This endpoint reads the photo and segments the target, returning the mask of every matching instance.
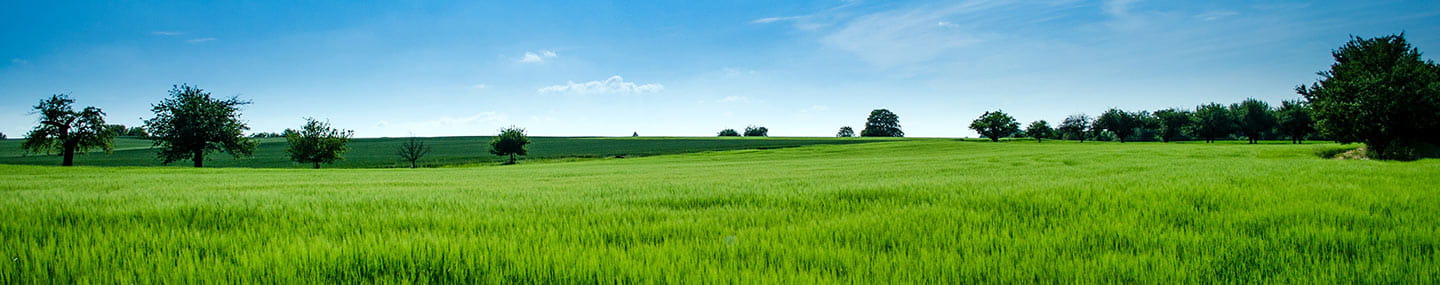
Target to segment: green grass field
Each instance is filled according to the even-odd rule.
[[[415,169],[298,169],[0,166],[0,275],[0,283],[198,283],[204,281],[287,283],[300,280],[340,283],[383,281],[430,283],[975,283],[1436,283],[1440,273],[1440,159],[1405,162],[1320,159],[1313,152],[1337,145],[1020,142],[987,143],[932,139],[759,150],[754,149],[506,166]]]
[[[549,160],[567,160],[612,157],[618,155],[637,156],[745,149],[768,149],[820,144],[850,144],[894,140],[885,138],[858,138],[842,139],[820,138],[753,138],[679,137],[624,137],[612,138],[590,137],[532,137],[528,159]],[[496,164],[504,159],[488,153],[490,137],[437,137],[421,139],[434,149],[420,163],[427,166],[445,166],[475,164]],[[362,138],[352,140],[349,144],[350,150],[344,154],[345,160],[322,167],[333,168],[364,168],[409,167],[408,162],[403,162],[396,153],[396,148],[409,138]],[[86,155],[77,155],[75,164],[95,166],[160,166],[161,162],[148,140],[129,138],[117,138],[113,152],[109,155],[97,149]],[[298,168],[309,168],[310,164],[303,164],[292,162],[286,152],[287,142],[282,138],[262,138],[253,157],[237,159],[222,153],[211,153],[206,162],[205,167]],[[21,139],[0,140],[0,164],[45,165],[59,165],[62,159],[56,155],[28,154],[20,149]],[[170,166],[191,167],[190,161],[171,162]]]

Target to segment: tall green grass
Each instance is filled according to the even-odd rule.
[[[0,166],[0,264],[0,283],[191,283],[205,281],[254,282],[579,283],[962,283],[985,282],[1026,283],[1435,283],[1440,271],[1440,161],[1393,162],[1325,160],[1313,155],[1313,146],[1206,144],[1024,142],[992,143],[928,140],[716,152],[498,167],[418,169],[221,169]]]

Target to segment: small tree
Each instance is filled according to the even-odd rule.
[[[1193,116],[1193,133],[1200,138],[1204,138],[1207,143],[1213,143],[1216,139],[1227,137],[1236,130],[1237,126],[1230,110],[1217,103],[1211,103],[1198,106]]]
[[[1092,119],[1088,116],[1084,114],[1075,114],[1066,118],[1058,128],[1058,131],[1064,136],[1070,136],[1082,142],[1086,140],[1087,132],[1091,127],[1091,123]]]
[[[723,137],[736,137],[740,136],[740,133],[733,129],[724,129],[718,133],[718,136]]]
[[[1309,109],[1304,101],[1296,100],[1287,100],[1282,102],[1282,106],[1276,111],[1277,127],[1277,131],[1281,134],[1291,138],[1292,143],[1299,144],[1303,142],[1306,136],[1314,132],[1314,122],[1311,118]]]
[[[46,100],[42,100],[34,107],[35,113],[40,115],[39,124],[26,135],[22,148],[33,153],[60,151],[62,158],[61,166],[73,166],[75,153],[87,151],[94,148],[100,148],[109,153],[112,149],[112,144],[115,133],[105,124],[103,110],[93,107],[87,107],[76,113],[70,105],[75,101],[64,94],[57,94]]]
[[[249,128],[239,117],[239,107],[250,103],[234,97],[225,100],[213,99],[210,93],[199,88],[187,85],[177,85],[169,91],[170,97],[151,107],[156,117],[146,120],[146,127],[154,141],[154,145],[160,149],[158,154],[165,164],[187,158],[193,161],[193,167],[202,167],[205,156],[210,152],[223,151],[235,157],[252,156],[257,143],[243,135]]]
[[[872,111],[867,119],[866,125],[860,134],[863,137],[903,137],[904,134],[899,123],[898,116],[887,109],[877,109]]]
[[[491,153],[500,156],[509,156],[509,160],[506,164],[516,164],[516,155],[527,155],[527,145],[531,142],[523,129],[512,126],[508,128],[501,129],[499,134],[490,143]]]
[[[1163,142],[1169,142],[1174,140],[1178,137],[1182,135],[1185,130],[1190,129],[1193,120],[1191,112],[1186,110],[1171,108],[1157,111],[1152,115],[1157,119],[1157,123],[1159,130],[1159,135]]]
[[[1123,143],[1134,133],[1136,128],[1143,127],[1143,122],[1137,113],[1130,113],[1115,108],[1111,108],[1105,112],[1095,120],[1094,127],[1098,129],[1103,129],[1115,134],[1116,139]]]
[[[411,168],[417,168],[418,166],[417,162],[431,151],[431,147],[418,139],[417,137],[411,136],[406,142],[401,144],[397,150],[397,153],[401,158],[410,163]]]
[[[343,153],[348,150],[347,144],[354,131],[332,128],[328,122],[323,122],[310,118],[306,118],[306,123],[300,130],[286,129],[284,135],[288,143],[287,151],[290,155],[292,160],[302,163],[311,163],[315,169],[319,169],[321,163],[330,164],[343,159]]]
[[[747,126],[744,131],[744,136],[750,137],[753,136],[759,136],[761,137],[768,136],[768,128],[764,127],[756,126]]]
[[[855,134],[852,128],[848,126],[842,126],[839,130],[836,135],[838,137],[853,137],[856,135]]]
[[[1231,106],[1231,110],[1232,114],[1235,118],[1240,134],[1246,136],[1249,144],[1256,144],[1263,134],[1270,132],[1274,129],[1276,122],[1273,112],[1268,104],[1262,101],[1251,98]]]
[[[1025,134],[1036,139],[1038,142],[1042,142],[1042,139],[1050,136],[1053,131],[1049,125],[1045,120],[1040,120],[1030,123],[1025,130]]]
[[[7,138],[7,136],[2,132],[0,132],[0,140],[8,139]]]
[[[981,135],[992,140],[992,142],[997,142],[1001,138],[1010,136],[1019,131],[1019,123],[1012,117],[1002,111],[998,110],[993,112],[985,112],[970,125],[970,129],[974,130]]]
[[[1385,159],[1417,159],[1416,149],[1425,144],[1440,144],[1440,66],[1433,61],[1423,59],[1418,49],[1410,45],[1403,34],[1368,39],[1356,37],[1332,53],[1335,60],[1328,71],[1319,72],[1319,81],[1309,86],[1300,86],[1295,89],[1307,99],[1321,133],[1342,143],[1363,142],[1374,157]]]

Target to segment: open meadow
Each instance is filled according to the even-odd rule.
[[[0,166],[0,270],[0,283],[199,283],[209,281],[284,283],[318,280],[327,283],[386,281],[426,283],[988,283],[1430,283],[1440,275],[1440,159],[1407,162],[1321,159],[1315,151],[1341,147],[1335,144],[1143,143],[1008,142],[984,143],[939,138],[771,149],[737,149],[616,159],[602,158],[556,163],[413,169],[305,169]],[[88,155],[77,160],[83,166],[106,156]],[[362,165],[387,166],[395,163],[355,159]]]

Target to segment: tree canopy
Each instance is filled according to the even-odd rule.
[[[1095,121],[1094,128],[1103,129],[1115,134],[1117,140],[1122,143],[1126,142],[1128,138],[1134,134],[1136,128],[1142,127],[1144,123],[1138,113],[1131,113],[1115,108],[1111,108],[1098,117]]]
[[[1025,130],[1025,134],[1037,140],[1037,142],[1041,142],[1044,138],[1050,136],[1053,131],[1049,124],[1044,120],[1040,120],[1030,123]]]
[[[39,122],[25,137],[22,148],[31,153],[51,153],[57,151],[62,155],[62,166],[73,166],[75,152],[84,152],[94,148],[100,148],[108,152],[112,150],[112,144],[115,134],[110,127],[105,124],[104,113],[100,108],[88,107],[77,113],[71,105],[75,102],[65,94],[58,94],[42,101],[33,107],[34,113],[40,115]]]
[[[1088,116],[1084,114],[1075,114],[1067,117],[1057,129],[1061,133],[1063,137],[1068,137],[1076,139],[1082,142],[1086,139],[1087,133],[1086,135],[1087,130],[1091,128],[1091,123],[1092,119]]]
[[[1335,60],[1328,71],[1319,72],[1319,81],[1307,86],[1297,86],[1296,91],[1309,101],[1309,107],[1321,133],[1341,143],[1364,142],[1374,157],[1385,159],[1416,159],[1416,149],[1424,144],[1440,144],[1440,66],[1433,61],[1423,60],[1421,52],[1410,45],[1403,34],[1371,38],[1355,37],[1331,54]]]
[[[1007,137],[1019,131],[1020,124],[1012,117],[1002,111],[999,110],[991,112],[987,111],[971,123],[970,129],[974,130],[982,136],[990,139],[994,142],[998,142],[999,138]]]
[[[761,126],[755,126],[747,126],[744,131],[744,136],[750,137],[751,136],[762,136],[760,137],[768,136],[768,128]]]
[[[1309,107],[1304,101],[1296,100],[1287,100],[1282,102],[1281,108],[1276,110],[1277,130],[1280,134],[1291,138],[1292,143],[1297,144],[1302,143],[1306,136],[1315,132],[1314,122],[1310,115]]]
[[[249,128],[240,118],[240,106],[250,103],[234,97],[227,99],[214,99],[209,92],[194,86],[179,85],[173,87],[169,92],[170,97],[151,107],[156,117],[146,120],[146,128],[159,151],[158,155],[165,164],[184,159],[191,159],[194,167],[202,167],[205,156],[210,152],[221,151],[228,153],[235,157],[252,156],[257,143],[243,135]]]
[[[855,134],[852,128],[848,126],[842,126],[839,130],[836,135],[838,137],[853,137],[856,135]]]
[[[512,126],[507,128],[501,129],[499,134],[490,142],[490,153],[500,156],[509,156],[509,160],[506,164],[515,164],[517,155],[527,155],[527,146],[531,141],[525,133],[525,129]]]
[[[1177,138],[1182,135],[1184,131],[1190,127],[1192,123],[1192,113],[1186,110],[1170,108],[1154,112],[1153,114],[1157,120],[1157,125],[1159,129],[1159,135],[1163,142],[1169,142]]]
[[[865,127],[861,132],[861,137],[903,137],[904,135],[897,115],[886,109],[875,109],[869,115]]]
[[[1250,144],[1256,144],[1264,133],[1269,132],[1274,129],[1276,122],[1272,111],[1268,103],[1252,98],[1250,98],[1238,103],[1231,105],[1231,111],[1239,130],[1240,134],[1246,136]]]
[[[1237,126],[1230,110],[1216,102],[1197,106],[1192,118],[1193,122],[1193,133],[1197,136],[1204,139],[1208,143],[1214,142],[1217,139],[1227,137],[1236,130]]]
[[[718,131],[718,136],[723,137],[736,137],[740,136],[740,133],[733,129],[724,129],[719,132]]]
[[[333,128],[328,122],[324,122],[311,118],[306,118],[306,123],[300,130],[290,129],[285,130],[284,135],[288,143],[286,151],[290,154],[291,159],[297,162],[313,164],[313,168],[319,169],[321,163],[329,164],[339,160],[343,160],[343,153],[348,150],[347,144],[354,133],[353,131]]]

